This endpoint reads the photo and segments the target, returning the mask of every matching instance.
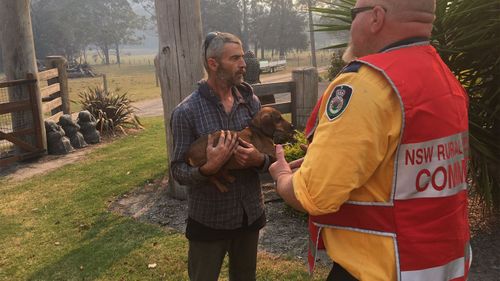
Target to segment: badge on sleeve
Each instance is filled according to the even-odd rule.
[[[336,86],[330,95],[326,107],[326,114],[329,120],[332,121],[338,117],[344,112],[348,105],[352,94],[352,88],[348,85],[340,85]]]

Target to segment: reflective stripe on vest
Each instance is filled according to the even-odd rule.
[[[304,130],[304,133],[308,141],[311,142],[313,137],[314,132],[319,122],[318,113],[322,102],[323,96],[321,96],[317,102],[306,123],[306,126]]]
[[[310,217],[311,245],[317,249],[310,250],[310,270],[314,269],[315,251],[322,246],[321,229],[325,227],[351,230],[369,234],[392,237],[394,242],[397,276],[400,281],[421,280],[466,280],[471,261],[467,215],[467,187],[466,178],[468,155],[468,126],[466,93],[453,75],[439,57],[432,46],[408,46],[365,57],[357,61],[379,71],[385,76],[400,99],[403,117],[401,136],[394,163],[394,177],[391,197],[389,202],[346,202],[336,213]],[[426,71],[431,68],[438,71]]]

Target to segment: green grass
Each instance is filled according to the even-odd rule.
[[[114,64],[116,59],[113,57],[109,60],[113,63],[109,65],[101,64],[100,58],[94,59],[91,53],[88,56],[88,61],[96,74],[106,74],[109,90],[119,89],[124,92],[128,92],[129,98],[133,101],[138,101],[152,99],[161,97],[161,91],[160,87],[156,87],[156,82],[154,64],[154,54],[134,55],[127,55],[126,52],[121,55],[121,65]],[[93,87],[103,84],[103,77],[96,77],[94,78],[77,78],[69,79],[69,84],[70,100],[78,102],[78,93],[89,87]],[[71,105],[72,111],[80,111],[80,105],[73,103]]]
[[[121,66],[115,65],[98,65],[92,66],[95,71],[100,74],[107,74],[108,90],[120,89],[121,92],[128,92],[128,95],[131,100],[136,101],[152,99],[161,97],[161,91],[160,87],[156,87],[154,66],[146,65],[134,65],[122,64]],[[83,78],[69,79],[69,84],[70,100],[78,102],[78,93],[88,88],[103,84],[103,77],[97,77],[95,78]],[[72,111],[79,111],[80,107],[76,104],[72,103],[71,105]]]
[[[53,172],[18,182],[0,179],[0,280],[187,280],[187,242],[183,235],[174,231],[165,231],[158,226],[138,222],[130,218],[111,213],[107,209],[108,204],[118,196],[163,176],[167,169],[167,159],[165,151],[165,138],[162,118],[144,118],[145,131],[118,139],[111,143],[95,149],[82,161],[64,166]],[[309,280],[305,265],[299,261],[281,258],[260,252],[258,266],[258,280]],[[225,263],[221,280],[227,280],[227,263]],[[326,268],[315,276],[324,278]],[[156,263],[156,268],[149,270],[147,264]]]

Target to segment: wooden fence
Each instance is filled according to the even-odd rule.
[[[252,85],[254,90],[255,95],[261,99],[272,95],[273,96],[276,94],[290,93],[290,101],[282,102],[267,103],[263,102],[263,106],[270,106],[278,110],[282,113],[291,113],[292,123],[296,126],[296,109],[295,105],[296,93],[295,81],[288,81],[286,82],[269,83],[263,84],[258,84]]]
[[[273,83],[259,84],[252,85],[255,93],[259,98],[267,97],[271,95],[275,96],[277,94],[290,93],[290,101],[281,101],[275,98],[278,102],[267,104],[263,104],[263,106],[271,106],[283,113],[290,113],[291,115],[292,124],[298,129],[303,129],[311,112],[316,104],[318,95],[318,74],[316,68],[307,68],[297,69],[292,71],[292,80],[290,81]]]
[[[66,114],[70,114],[70,105],[69,96],[66,66],[67,68],[67,62],[65,58],[60,56],[52,56],[46,58],[46,66],[50,69],[38,73],[38,81],[39,83],[42,101],[42,106],[43,118],[46,120],[51,120],[58,122],[61,115]]]
[[[40,121],[40,117],[35,89],[37,80],[30,73],[26,79],[0,82],[0,90],[7,90],[12,97],[14,92],[28,92],[28,99],[16,99],[12,101],[4,102],[0,103],[0,167],[22,160],[38,156],[44,153],[45,149],[43,143],[43,135]],[[26,121],[31,118],[31,122]]]
[[[46,57],[46,65],[49,69],[38,73],[38,81],[32,74],[28,74],[28,79],[0,82],[0,89],[6,98],[0,98],[0,167],[25,159],[36,157],[46,152],[44,139],[46,138],[45,131],[41,124],[40,120],[51,120],[58,122],[61,115],[70,113],[70,106],[66,67],[67,62],[64,57],[58,56]],[[42,101],[41,109],[39,108],[36,93],[37,82],[40,89],[40,97]],[[20,96],[29,98],[19,99]]]
[[[58,68],[53,69],[47,70],[39,73],[39,78],[40,82],[46,81],[48,85],[46,86],[40,87],[41,96],[42,100],[42,110],[44,119],[48,119],[57,122],[60,116],[63,115],[62,106],[62,100],[60,88],[60,84],[57,82],[48,82],[53,80],[58,77]]]

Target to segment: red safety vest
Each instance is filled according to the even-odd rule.
[[[309,144],[312,140],[314,131],[319,121],[318,114],[322,102],[323,96],[321,96],[317,102],[306,123],[306,125],[304,131],[306,138],[309,142]]]
[[[321,229],[326,227],[350,230],[375,235],[391,237],[394,242],[397,275],[399,281],[417,281],[466,280],[471,261],[467,205],[468,118],[468,101],[466,92],[439,56],[434,48],[427,44],[415,46],[406,46],[361,58],[357,61],[381,72],[389,82],[400,100],[402,111],[402,127],[400,139],[395,158],[391,198],[389,202],[362,202],[348,201],[342,205],[338,212],[319,216],[310,216],[309,223],[311,242],[309,261],[311,274],[313,270],[316,251],[324,247],[321,240]]]

